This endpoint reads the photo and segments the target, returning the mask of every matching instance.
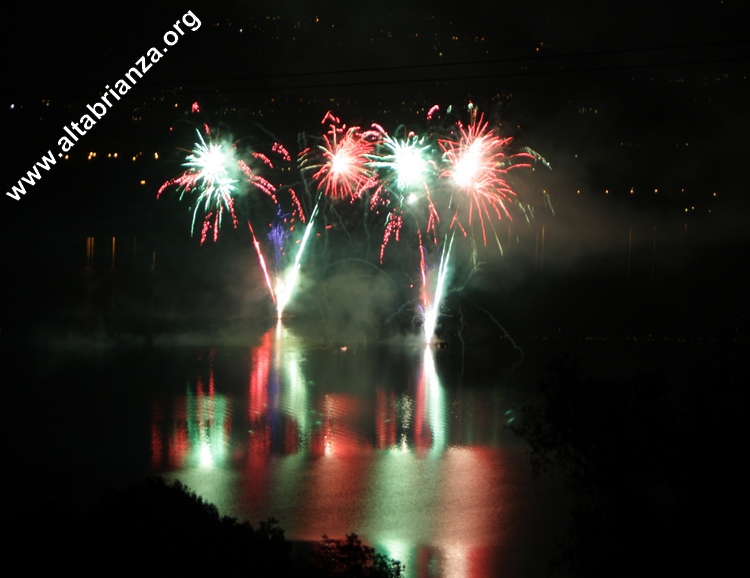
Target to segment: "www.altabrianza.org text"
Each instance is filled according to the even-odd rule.
[[[50,149],[32,167],[25,176],[22,176],[6,195],[17,201],[27,192],[26,186],[33,186],[41,180],[43,173],[39,170],[49,171],[57,162],[57,158],[61,158],[95,125],[97,121],[103,118],[116,101],[120,100],[167,51],[169,47],[174,46],[182,35],[188,30],[194,32],[200,28],[202,22],[189,10],[164,34],[163,39],[165,46],[160,50],[154,47],[150,48],[145,55],[140,57],[134,66],[129,69],[121,79],[114,83],[114,89],[107,84],[99,100],[93,104],[87,104],[87,112],[77,121],[71,122],[69,126],[64,126],[65,135],[58,140],[59,151],[57,155]]]

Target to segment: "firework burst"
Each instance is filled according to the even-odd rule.
[[[426,231],[434,233],[439,217],[430,197],[428,182],[437,174],[437,166],[431,158],[434,148],[427,138],[411,133],[401,138],[391,136],[380,129],[382,134],[377,150],[378,154],[373,156],[370,165],[381,174],[379,186],[371,199],[371,208],[375,209],[378,205],[386,205],[389,209],[380,252],[380,260],[382,264],[385,249],[391,239],[399,240],[405,212],[412,213],[419,229],[419,217],[421,212],[417,207],[426,208],[427,214]]]
[[[476,109],[471,108],[471,122],[466,126],[459,123],[452,137],[439,139],[439,144],[443,152],[444,168],[439,177],[446,179],[464,195],[451,197],[459,208],[468,205],[466,211],[468,224],[473,225],[474,220],[478,219],[485,246],[487,241],[486,226],[491,224],[492,217],[512,219],[507,205],[515,200],[516,194],[505,179],[511,169],[532,166],[527,162],[520,161],[534,159],[530,153],[524,152],[512,154],[508,153],[508,146],[512,140],[512,137],[502,138],[495,135],[482,115],[476,115]],[[457,210],[452,221],[460,223]]]
[[[384,133],[379,144],[377,155],[373,155],[370,165],[374,168],[384,170],[388,176],[383,181],[382,186],[393,192],[397,192],[401,200],[410,193],[414,194],[423,191],[427,181],[436,168],[435,163],[431,160],[432,146],[425,137],[420,137],[412,132],[403,138],[396,138]]]
[[[237,217],[235,212],[233,196],[236,192],[239,179],[235,178],[237,163],[233,149],[225,143],[211,139],[210,131],[206,128],[209,139],[207,143],[201,132],[197,131],[198,140],[182,166],[187,168],[183,174],[164,183],[157,192],[157,199],[169,186],[177,186],[180,191],[180,198],[194,190],[199,191],[193,214],[192,227],[194,231],[197,215],[202,208],[204,215],[201,243],[205,241],[208,231],[214,228],[214,240],[217,240],[218,232],[224,213],[229,213],[232,219],[233,226],[237,227]]]
[[[312,177],[317,183],[318,189],[334,200],[343,199],[355,200],[365,191],[374,187],[377,181],[377,175],[369,163],[381,134],[376,130],[363,131],[357,126],[348,128],[329,112],[323,119],[323,123],[330,122],[330,129],[322,138],[324,142],[313,149],[306,149],[301,155],[301,167],[303,171],[314,171]]]
[[[206,140],[200,131],[196,130],[198,139],[182,166],[186,168],[183,174],[164,183],[157,192],[157,199],[169,187],[176,186],[180,192],[180,198],[194,190],[199,192],[193,211],[192,228],[194,232],[199,211],[204,213],[201,235],[201,245],[205,242],[210,230],[213,229],[213,240],[217,241],[220,227],[225,213],[230,214],[234,229],[238,224],[234,199],[245,182],[264,192],[276,202],[276,187],[266,179],[255,172],[245,161],[238,157],[236,146],[213,136],[209,127],[205,124]],[[271,160],[261,153],[253,153],[252,157],[268,167],[273,168]]]

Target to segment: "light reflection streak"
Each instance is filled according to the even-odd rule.
[[[271,357],[273,342],[268,332],[261,337],[259,345],[250,349],[250,370],[248,416],[249,420],[248,429],[248,461],[260,460],[262,462],[270,452],[271,446],[271,433],[269,417],[269,383],[271,371]]]
[[[310,446],[311,433],[308,385],[305,376],[305,364],[306,360],[303,349],[296,337],[283,327],[281,320],[278,320],[276,328],[275,355],[274,359],[276,371],[281,373],[282,393],[282,409],[291,419],[287,420],[287,428],[285,438],[285,454],[303,451]]]
[[[433,542],[440,547],[443,553],[443,575],[447,578],[458,578],[496,575],[492,568],[491,548],[493,544],[502,544],[504,539],[504,528],[509,528],[508,511],[499,507],[498,495],[502,489],[507,488],[504,464],[496,452],[484,447],[453,447],[447,449],[442,459],[442,477],[436,497],[436,510],[440,513]]]
[[[396,435],[396,400],[395,395],[392,391],[387,392],[381,387],[376,388],[376,446],[379,450],[395,445]]]
[[[204,468],[211,468],[224,465],[227,459],[229,442],[231,435],[231,419],[230,402],[225,395],[216,393],[213,362],[214,364],[215,349],[209,353],[209,371],[207,389],[202,375],[197,375],[194,388],[188,382],[184,396],[175,396],[172,403],[171,424],[167,424],[159,403],[155,403],[152,412],[151,437],[151,462],[154,470],[166,466],[170,468],[183,468],[189,466]]]
[[[210,353],[208,385],[208,391],[204,393],[204,384],[201,375],[197,377],[195,393],[188,387],[186,393],[185,401],[186,405],[186,428],[190,454],[188,458],[188,462],[195,463],[203,468],[210,468],[223,465],[226,459],[228,444],[228,431],[231,422],[227,419],[227,400],[225,395],[217,395],[215,390],[214,361],[216,350],[212,349]]]

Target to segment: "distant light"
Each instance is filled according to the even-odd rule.
[[[154,159],[157,160],[158,160],[159,157],[158,152],[155,152],[154,155]]]
[[[141,180],[140,183],[141,185],[145,185],[146,183],[146,181],[145,180]]]
[[[11,104],[10,106],[10,110],[14,110],[15,108],[15,104]]]

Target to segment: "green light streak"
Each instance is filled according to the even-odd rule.
[[[318,212],[319,204],[319,199],[308,222],[298,251],[296,255],[294,264],[278,282],[276,291],[277,297],[277,318],[281,319],[285,308],[292,296],[297,285],[301,260],[309,238],[312,231],[315,218]]]
[[[423,359],[424,383],[426,390],[429,423],[432,435],[432,445],[430,449],[430,453],[437,455],[441,454],[447,446],[447,437],[446,414],[445,407],[446,405],[444,393],[437,371],[434,361],[432,351],[429,347],[425,347]]]
[[[426,342],[430,343],[433,338],[443,294],[444,287],[446,282],[449,260],[454,237],[452,233],[446,250],[441,257],[438,272],[438,277],[436,285],[435,294],[432,302],[425,312],[424,323],[424,334]]]

